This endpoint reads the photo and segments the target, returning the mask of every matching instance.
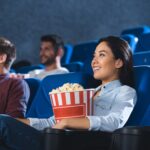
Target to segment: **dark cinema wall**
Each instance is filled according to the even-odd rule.
[[[120,35],[121,31],[127,28],[134,27],[142,25],[150,25],[150,0],[114,0],[116,1],[108,0],[46,0],[0,0],[0,36],[4,36],[10,39],[15,43],[17,48],[18,60],[25,59],[29,60],[33,63],[39,63],[39,40],[41,35],[51,33],[55,33],[61,35],[64,39],[65,43],[70,43],[74,44],[97,39],[104,36],[110,35]]]

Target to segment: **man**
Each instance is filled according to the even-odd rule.
[[[18,79],[13,79],[9,77],[9,72],[11,65],[15,59],[16,57],[16,50],[14,45],[8,40],[2,37],[0,37],[0,114],[7,114],[13,117],[19,117],[23,118],[24,117],[26,112],[27,104],[29,97],[29,90],[28,86],[25,82],[24,80]]]
[[[41,61],[41,63],[46,67],[43,69],[38,69],[31,71],[27,74],[24,75],[24,78],[37,78],[42,79],[48,75],[59,74],[67,73],[69,72],[66,68],[62,67],[60,62],[62,57],[64,53],[64,45],[63,41],[60,36],[54,35],[45,35],[41,37],[40,57]]]

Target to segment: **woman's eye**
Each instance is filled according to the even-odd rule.
[[[99,54],[100,57],[104,57],[105,55],[101,53],[102,54]]]

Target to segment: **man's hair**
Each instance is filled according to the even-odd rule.
[[[16,56],[16,49],[13,43],[12,43],[7,39],[3,37],[0,37],[0,56],[2,54],[6,54],[7,56],[6,60],[4,64],[5,66],[10,67],[13,61],[15,60]]]
[[[52,43],[52,44],[54,47],[55,53],[57,53],[58,49],[61,48],[64,50],[64,43],[61,37],[57,35],[53,34],[49,35],[45,35],[41,37],[41,42],[48,42]]]

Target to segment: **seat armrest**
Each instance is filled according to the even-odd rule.
[[[133,126],[129,126],[119,129],[117,129],[117,130],[113,132],[112,138],[112,142],[111,149],[109,150],[146,150],[150,149],[150,141],[149,143],[150,135],[150,126],[145,127]]]
[[[65,130],[57,129],[47,128],[43,130],[44,134],[44,140],[45,150],[83,150],[109,150],[109,148],[111,144],[112,137],[112,133],[110,132],[95,131],[79,130]]]

